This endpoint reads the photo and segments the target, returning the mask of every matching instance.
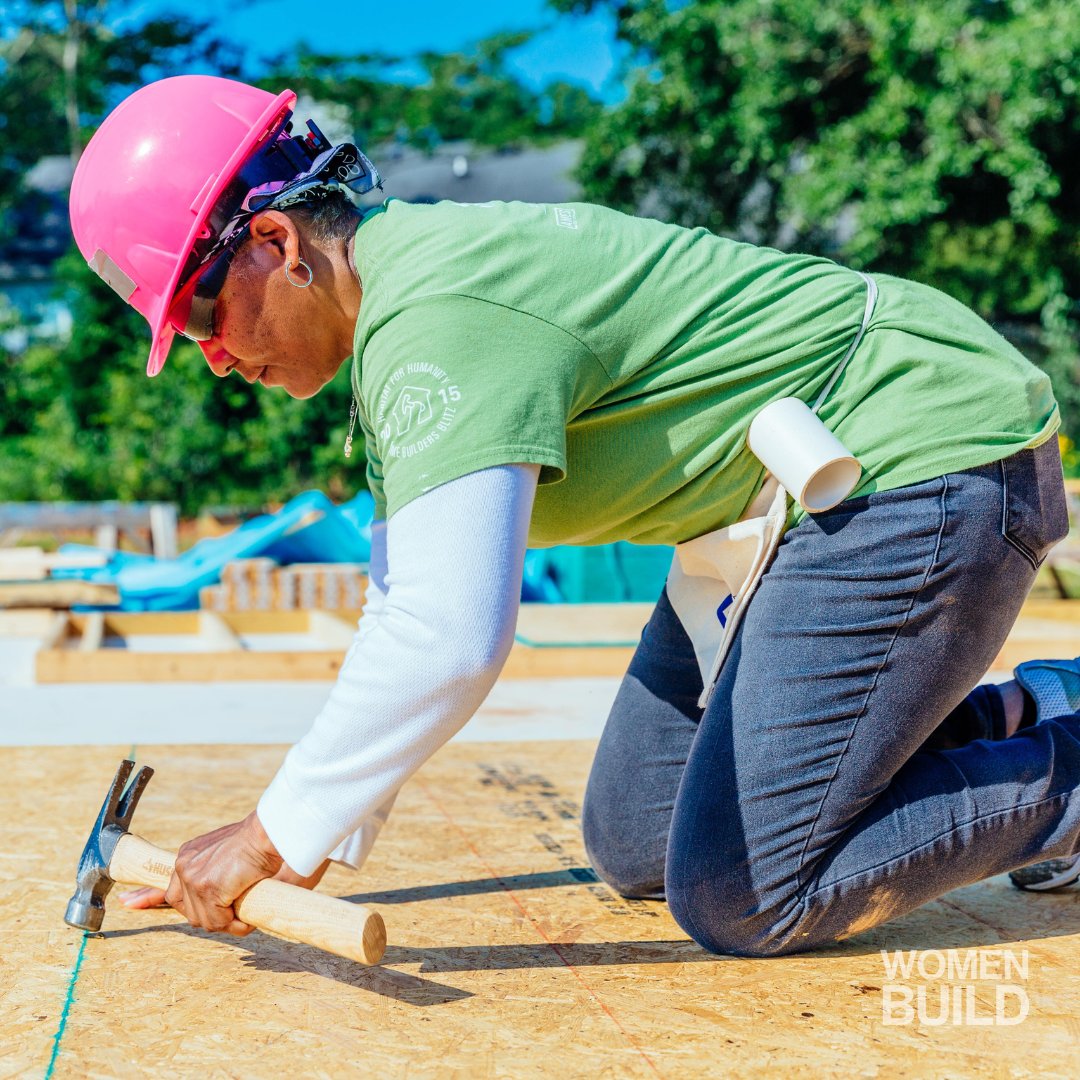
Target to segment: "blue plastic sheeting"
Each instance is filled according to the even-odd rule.
[[[586,547],[564,546],[529,551],[526,557],[522,599],[543,602],[564,603],[655,602],[661,593],[673,556],[673,549],[668,546],[648,546],[620,542]]]
[[[225,536],[202,540],[176,559],[164,560],[121,552],[112,557],[106,567],[54,574],[118,586],[121,610],[184,610],[198,607],[199,589],[218,583],[223,565],[238,558],[269,557],[283,564],[295,562],[330,562],[367,563],[370,558],[370,524],[374,504],[367,491],[338,508],[319,490],[298,495],[276,514],[264,515],[246,522]],[[61,550],[78,550],[77,546],[69,545]]]
[[[529,549],[525,555],[521,599],[525,602],[556,603],[565,602],[563,595],[551,574],[550,551]]]
[[[202,540],[176,559],[160,561],[148,555],[117,551],[103,568],[57,571],[52,576],[75,578],[118,586],[121,610],[148,611],[198,608],[199,589],[219,582],[222,569],[231,560],[259,557],[272,558],[281,564],[323,562],[367,563],[370,558],[371,522],[375,505],[367,491],[337,507],[321,492],[313,491],[297,496],[277,513],[254,518],[222,537]],[[524,601],[555,603],[655,601],[661,590],[671,562],[672,548],[619,543],[592,547],[564,546],[527,551],[521,592]],[[98,550],[67,544],[61,550],[67,552]]]

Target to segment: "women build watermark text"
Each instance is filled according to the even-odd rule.
[[[1029,954],[1027,950],[995,949],[881,951],[886,980],[882,987],[882,1021],[885,1025],[902,1026],[916,1023],[922,1026],[964,1025],[969,1026],[1014,1026],[1024,1021],[1029,1013],[1030,1003],[1025,984],[1029,974]]]

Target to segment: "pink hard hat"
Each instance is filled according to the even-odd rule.
[[[70,218],[76,242],[92,268],[126,301],[149,321],[153,338],[146,372],[153,377],[163,368],[175,332],[167,317],[184,269],[198,244],[212,238],[211,216],[246,161],[282,130],[297,99],[290,89],[276,95],[239,82],[211,76],[188,75],[159,80],[131,94],[107,117],[88,144],[75,171],[70,194]]]

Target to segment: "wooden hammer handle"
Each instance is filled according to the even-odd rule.
[[[382,959],[386,944],[385,926],[378,912],[360,905],[275,880],[263,879],[247,890],[234,904],[237,918],[260,929],[295,942],[313,945],[334,954],[367,964],[376,964]],[[129,832],[118,840],[108,871],[114,881],[166,889],[174,869],[175,855],[146,841]]]

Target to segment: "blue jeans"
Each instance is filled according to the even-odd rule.
[[[1068,529],[1057,440],[991,464],[846,501],[829,512],[808,516],[787,534],[746,613],[707,709],[695,706],[702,684],[690,642],[662,594],[614,703],[590,776],[583,814],[586,847],[598,875],[626,896],[666,898],[675,919],[703,948],[719,953],[761,957],[795,952],[844,938],[907,912],[947,891],[1041,859],[1066,856],[1080,849],[1080,714],[1043,722],[1006,740],[1000,699],[995,691],[975,687],[1002,646],[1047,551]]]

